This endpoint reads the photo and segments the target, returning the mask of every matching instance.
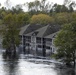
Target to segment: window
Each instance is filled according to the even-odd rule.
[[[38,48],[42,48],[42,45],[38,45]]]
[[[48,46],[46,46],[46,49],[50,49],[50,47]]]
[[[37,43],[41,43],[41,38],[37,38],[36,41]]]
[[[52,39],[46,39],[46,44],[51,45],[52,45]]]
[[[27,46],[29,46],[29,43],[24,44]]]
[[[30,36],[26,36],[25,40],[28,42],[31,42],[31,37]]]

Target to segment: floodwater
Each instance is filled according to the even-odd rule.
[[[0,51],[0,75],[75,75],[72,69],[70,68],[68,68],[62,65],[62,64],[50,59],[48,59],[41,57],[35,57],[31,55],[22,54],[18,54],[14,57],[16,58],[9,58],[11,59],[7,58],[8,59],[4,58],[4,57],[2,53],[2,51]]]

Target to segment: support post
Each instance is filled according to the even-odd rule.
[[[43,45],[42,49],[43,47],[42,54],[43,52],[43,57],[46,57],[46,51],[45,44],[45,40],[46,39],[42,38],[42,47]]]

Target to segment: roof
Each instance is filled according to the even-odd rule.
[[[37,37],[43,37],[43,36],[46,31],[48,27],[48,26],[49,25],[42,27],[29,33],[23,35],[30,36],[34,33],[35,33]]]
[[[23,27],[22,26],[20,33],[20,35],[31,36],[35,34],[36,37],[41,37],[48,38],[52,38],[56,33],[57,32],[60,30],[60,26],[58,25],[28,25]]]
[[[35,31],[38,31],[39,33],[38,32],[37,37],[44,37],[44,35],[49,25],[46,26],[41,28]]]
[[[49,25],[44,35],[44,37],[54,33],[60,30],[60,26],[58,25]]]
[[[58,32],[56,32],[54,33],[44,37],[45,38],[54,38]]]
[[[30,25],[26,25],[22,27],[21,28],[19,34],[19,35],[23,35],[25,31],[28,27]]]
[[[24,34],[26,34],[34,31],[44,26],[45,25],[41,25],[38,24],[34,25],[29,25],[29,27],[25,30]]]

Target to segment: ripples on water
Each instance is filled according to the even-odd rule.
[[[61,65],[59,64],[61,63],[55,63],[53,62],[52,64],[51,60],[43,58],[45,59],[41,58],[43,59],[41,59],[37,57],[37,58],[34,57],[30,55],[19,54],[19,56],[17,53],[15,60],[14,58],[12,59],[3,59],[2,53],[0,51],[0,75],[75,75],[71,73],[73,73],[72,70],[73,69],[70,69]]]

